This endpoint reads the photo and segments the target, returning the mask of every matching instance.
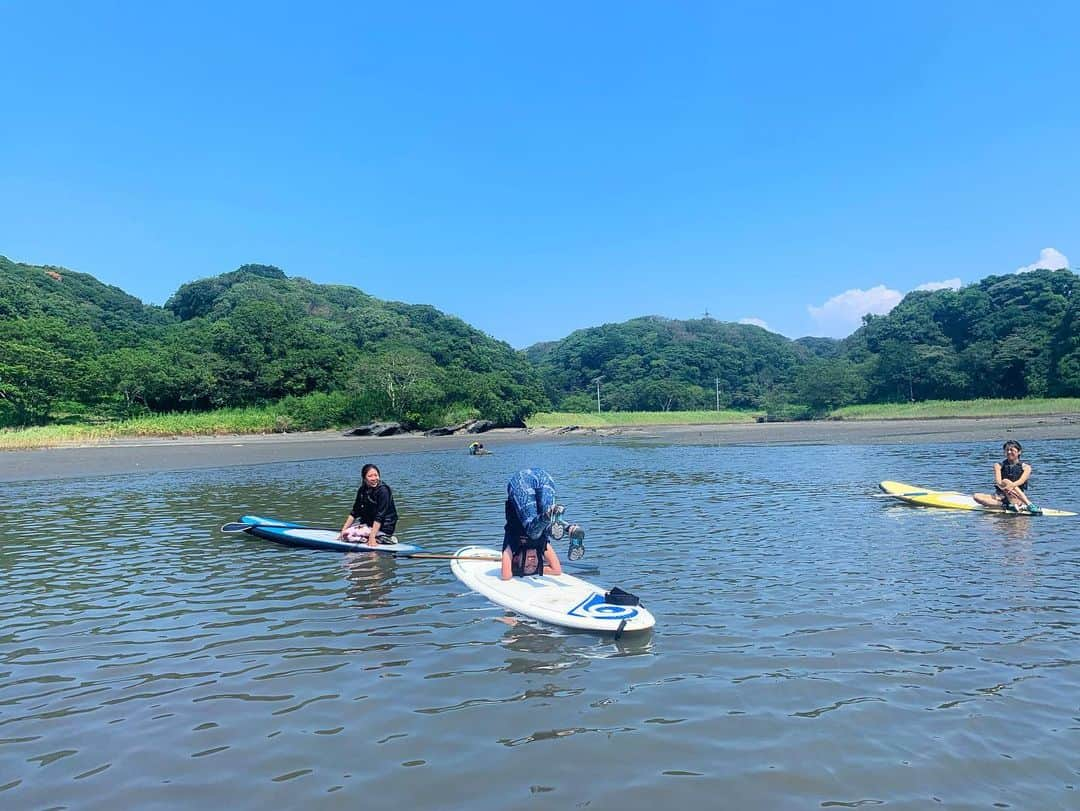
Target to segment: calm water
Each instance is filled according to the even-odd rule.
[[[765,809],[856,807],[1077,809],[1080,803],[1080,518],[1025,519],[909,508],[873,496],[879,479],[985,490],[998,445],[771,447],[647,446],[597,442],[506,447],[479,459],[460,451],[373,456],[397,495],[401,537],[439,551],[500,539],[505,478],[518,467],[541,464],[555,476],[569,518],[587,526],[589,579],[640,593],[659,621],[654,634],[617,640],[507,621],[506,612],[463,590],[444,561],[399,561],[286,549],[217,529],[247,511],[338,524],[351,504],[361,459],[293,463],[176,473],[2,485],[0,531],[0,808],[283,808],[658,809],[702,808]],[[1039,504],[1080,509],[1080,441],[1027,444]]]

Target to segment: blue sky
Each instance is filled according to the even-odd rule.
[[[21,262],[60,265],[93,275],[150,303],[162,304],[180,284],[258,261],[320,283],[349,284],[381,298],[434,305],[517,347],[563,337],[575,329],[645,315],[758,322],[788,337],[849,334],[864,311],[882,312],[917,286],[966,284],[1034,264],[1063,266],[1080,253],[1080,60],[1075,44],[1080,4],[795,2],[426,3],[246,2],[0,1],[5,66],[0,72],[0,253]]]

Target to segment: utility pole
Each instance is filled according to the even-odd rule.
[[[716,381],[716,410],[718,413],[720,409],[719,392],[719,379],[717,376]]]
[[[600,383],[603,377],[604,376],[599,376],[592,381],[596,384],[597,412],[599,415],[601,412],[600,387]]]

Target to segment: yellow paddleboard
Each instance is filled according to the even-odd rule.
[[[987,507],[979,504],[970,495],[954,491],[938,491],[894,481],[882,481],[879,486],[884,493],[911,504],[922,506],[977,511],[982,511],[1007,515],[1032,515],[1026,512],[1012,513],[1000,508]],[[1077,513],[1059,510],[1043,509],[1041,514],[1047,516],[1075,516]]]

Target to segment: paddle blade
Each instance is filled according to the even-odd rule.
[[[225,533],[237,533],[246,531],[252,527],[252,524],[241,522],[229,522],[221,526],[221,531]]]

